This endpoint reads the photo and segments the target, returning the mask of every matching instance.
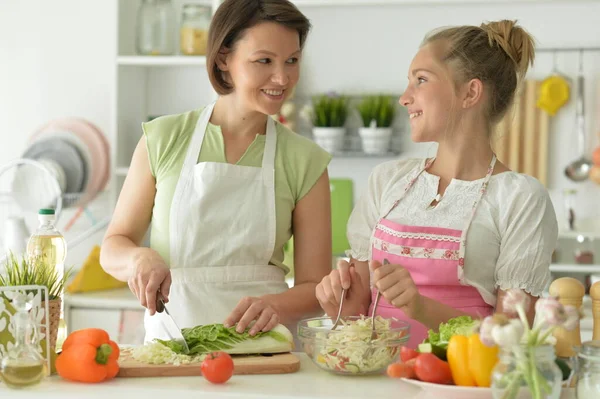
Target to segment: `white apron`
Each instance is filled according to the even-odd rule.
[[[222,323],[243,297],[281,293],[289,288],[284,279],[285,273],[281,268],[268,264],[274,252],[276,229],[275,192],[274,184],[276,141],[275,125],[271,117],[267,118],[266,140],[261,168],[211,162],[197,163],[208,123],[214,107],[214,103],[204,109],[199,118],[189,146],[175,191],[170,211],[170,254],[172,283],[169,296],[168,309],[181,329],[213,323]],[[152,317],[147,311],[145,316],[146,342],[155,338],[168,339],[160,319],[166,315],[157,313]]]

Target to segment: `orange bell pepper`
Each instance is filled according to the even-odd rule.
[[[478,334],[473,334],[468,337],[457,335],[451,337],[449,341],[447,352],[447,357],[455,384],[461,386],[468,386],[489,387],[491,384],[491,377],[492,371],[498,360],[498,347],[488,347],[481,342]]]
[[[118,359],[120,354],[120,350],[116,343],[110,340],[107,332],[100,329],[90,328],[76,331],[70,334],[65,341],[62,347],[62,351],[56,361],[56,370],[61,377],[69,380],[81,382],[94,383],[114,378],[119,370]]]

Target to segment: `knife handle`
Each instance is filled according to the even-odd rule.
[[[156,312],[161,313],[164,311],[164,304],[160,290],[157,294],[156,307]]]

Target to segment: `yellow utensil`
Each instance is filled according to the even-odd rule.
[[[537,101],[537,107],[545,111],[553,117],[559,109],[569,100],[570,92],[569,82],[559,74],[555,74],[543,80],[540,86],[539,95]]]

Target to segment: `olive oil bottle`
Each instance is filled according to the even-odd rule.
[[[2,359],[0,363],[0,379],[10,388],[20,388],[38,384],[47,374],[47,369],[45,359],[38,353],[37,346],[37,327],[30,317],[27,308],[27,298],[25,294],[18,293],[12,302],[16,312],[13,318],[15,344]]]
[[[27,255],[30,261],[42,261],[46,266],[54,267],[58,275],[60,281],[64,274],[64,264],[67,252],[67,247],[65,239],[55,226],[55,213],[54,209],[40,209],[38,213],[39,226],[29,239],[27,246]]]

